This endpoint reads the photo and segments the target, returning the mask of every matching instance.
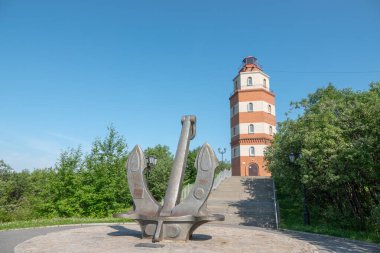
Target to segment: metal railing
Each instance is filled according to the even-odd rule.
[[[273,178],[272,177],[273,189],[273,198],[275,210],[276,229],[279,229],[279,221],[280,223],[279,219],[280,215],[279,214],[279,207],[276,194],[275,182]]]
[[[226,179],[230,177],[231,177],[232,173],[231,169],[225,169],[215,176],[214,181],[212,188],[212,190],[213,190],[217,189],[220,184]],[[187,185],[183,187],[181,194],[181,201],[183,200],[188,196],[192,189],[194,185],[195,184],[187,184]]]
[[[263,84],[260,84],[256,85],[248,86],[244,86],[244,88],[242,88],[234,89],[230,94],[231,97],[235,92],[248,90],[255,89],[263,89],[268,91],[272,93],[274,93],[274,90],[267,88],[269,87],[264,87],[264,85]]]
[[[232,176],[232,171],[231,169],[227,169],[222,171],[215,177],[212,189],[214,190],[217,189],[220,184],[226,179]]]

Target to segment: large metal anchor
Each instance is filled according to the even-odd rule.
[[[190,140],[194,139],[196,132],[196,116],[182,116],[182,129],[173,165],[170,176],[168,187],[165,194],[163,205],[155,200],[148,189],[144,175],[144,170],[147,166],[143,152],[137,144],[130,154],[126,165],[129,188],[133,198],[134,204],[134,208],[133,213],[116,214],[115,217],[123,217],[135,219],[140,225],[143,238],[152,238],[153,243],[164,240],[179,240],[186,241],[191,237],[195,229],[206,222],[218,220],[224,220],[224,216],[219,214],[208,214],[207,207],[207,200],[213,185],[215,168],[218,164],[217,159],[212,149],[209,144],[205,143],[198,154],[196,160],[195,165],[197,169],[197,174],[194,186],[187,197],[181,203],[180,201],[182,186],[188,153]]]

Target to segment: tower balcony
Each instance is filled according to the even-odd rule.
[[[274,94],[274,91],[271,89],[270,89],[263,84],[255,84],[257,85],[247,86],[243,86],[234,90],[234,91],[230,93],[230,96],[234,95],[237,92],[241,91],[256,90],[265,90],[273,94]]]

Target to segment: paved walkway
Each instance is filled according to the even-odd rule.
[[[74,226],[62,226],[38,228],[22,229],[10,230],[0,231],[0,253],[13,253],[14,247],[19,244],[27,240],[36,236],[44,235],[51,232],[55,232],[70,229],[82,227],[84,226],[72,225]]]
[[[317,247],[318,251],[321,253],[333,252],[342,253],[362,253],[367,252],[376,253],[380,253],[380,244],[367,243],[360,241],[352,240],[336,237],[316,234],[285,230],[286,231],[278,231],[281,233],[289,236],[293,238],[301,240],[306,241]]]
[[[219,224],[201,226],[195,231],[194,238],[185,243],[181,242],[171,242],[165,241],[153,244],[150,239],[141,239],[140,227],[136,224],[117,225],[105,226],[106,225],[80,228],[51,233],[33,238],[20,244],[15,247],[15,253],[80,253],[84,252],[99,253],[151,252],[156,253],[173,253],[171,252],[185,253],[189,252],[194,253],[273,253],[316,253],[317,248],[307,242],[278,233],[274,234],[267,230],[263,230],[249,229],[253,227],[235,226],[231,225],[227,228],[223,227]]]
[[[277,234],[281,234],[310,243],[316,247],[320,253],[332,252],[343,253],[367,253],[369,252],[374,253],[380,253],[380,244],[374,244],[340,238],[329,236],[307,233],[292,231],[285,231],[269,230],[257,227],[243,226],[239,226],[247,229],[258,230],[258,231],[262,230],[269,233]],[[12,253],[15,246],[27,240],[37,236],[44,235],[53,232],[57,232],[70,229],[74,229],[83,227],[92,226],[93,225],[85,225],[81,226],[73,225],[74,226],[52,227],[14,230],[0,231],[0,253]],[[235,225],[211,224],[209,226],[223,226],[227,228]],[[115,224],[112,226],[125,226],[122,224]],[[255,238],[251,239],[255,241]]]
[[[286,231],[270,230],[262,228],[247,226],[239,226],[240,228],[259,231],[262,231],[276,235],[277,234],[281,234],[289,237],[307,242],[313,245],[317,248],[317,252],[324,253],[328,252],[347,253],[380,253],[380,244],[374,244],[340,238],[329,236],[307,233],[292,231]],[[53,227],[29,229],[25,229],[4,231],[0,231],[0,253],[13,253],[14,247],[28,239],[41,235],[45,235],[49,233],[62,231],[72,229],[83,228],[93,226],[99,226],[97,225],[85,225],[81,226],[73,225],[74,226]],[[214,224],[210,223],[210,227],[215,226],[220,227],[224,227],[227,229],[230,227],[239,227],[235,225]],[[127,225],[124,224],[114,224],[110,226],[122,228]],[[118,229],[120,236],[127,231],[126,229]],[[139,236],[139,232],[135,231],[132,235]],[[207,238],[201,236],[198,240],[206,240]],[[252,238],[253,241],[258,239],[256,238]],[[246,252],[252,252],[251,250]]]

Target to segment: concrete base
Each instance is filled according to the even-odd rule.
[[[141,239],[140,227],[136,224],[128,224],[116,225],[107,225],[95,226],[66,230],[35,237],[16,246],[14,252],[18,253],[73,252],[90,252],[94,253],[101,252],[117,253],[134,252],[225,252],[237,252],[248,253],[261,252],[265,253],[292,252],[317,252],[316,247],[306,242],[302,241],[274,232],[274,231],[234,225],[230,226],[216,224],[204,225],[195,231],[193,239],[186,242],[169,242],[151,243],[151,241],[146,239]]]

